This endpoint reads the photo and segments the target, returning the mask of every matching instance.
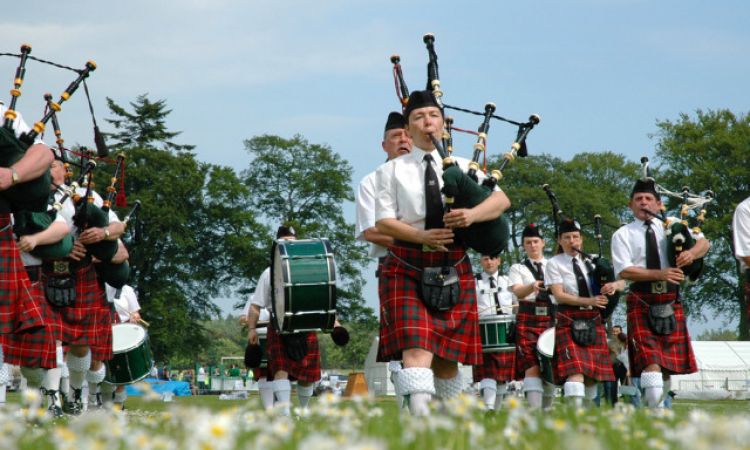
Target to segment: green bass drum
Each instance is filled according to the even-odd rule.
[[[153,366],[153,361],[149,343],[148,334],[144,328],[137,324],[125,323],[113,324],[113,358],[105,363],[107,371],[105,381],[117,385],[133,384],[147,377]]]

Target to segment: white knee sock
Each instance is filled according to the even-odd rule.
[[[409,409],[412,415],[419,415],[423,416],[429,414],[429,403],[436,391],[435,382],[432,370],[428,368],[406,368],[400,371],[399,375],[395,380],[402,385],[400,390],[407,393],[409,400]]]
[[[0,406],[4,405],[6,403],[6,399],[7,385],[6,383],[0,383]]]
[[[671,389],[671,377],[670,377],[663,381],[663,392],[658,406],[663,408],[664,406],[665,408],[665,401]]]
[[[595,405],[594,401],[598,393],[598,383],[594,383],[593,385],[585,385],[585,397],[589,407],[593,406]]]
[[[299,403],[301,408],[306,408],[309,402],[309,401],[313,394],[313,385],[311,384],[307,386],[303,386],[298,383],[297,387],[297,391]]]
[[[526,376],[523,381],[523,387],[529,407],[537,409],[542,407],[542,398],[543,390],[542,379],[538,377],[532,377]]]
[[[91,355],[90,351],[83,357],[79,357],[69,353],[67,357],[67,364],[70,375],[69,381],[70,385],[73,389],[81,389],[85,378],[91,364]]]
[[[70,390],[69,377],[69,370],[67,364],[63,363],[61,367],[60,392],[67,396]]]
[[[491,410],[495,409],[495,404],[497,396],[497,392],[498,388],[496,380],[488,378],[480,380],[480,391],[487,410]]]
[[[507,387],[508,383],[506,382],[504,383],[498,383],[496,399],[495,400],[495,410],[499,411],[502,407],[502,405],[507,394]]]
[[[120,391],[115,391],[113,401],[116,405],[122,406],[125,402],[128,396],[127,391],[127,389],[124,389]]]
[[[434,383],[436,396],[441,399],[445,400],[456,397],[463,391],[463,381],[460,371],[454,378],[445,379],[434,377]]]
[[[97,403],[96,399],[96,395],[99,391],[99,385],[104,381],[106,374],[106,368],[103,363],[98,371],[88,370],[86,373],[86,381],[88,382],[89,394],[89,403],[93,404]]]
[[[280,380],[274,380],[272,383],[273,387],[273,391],[275,398],[275,407],[279,407],[284,415],[290,415],[290,399],[291,385],[288,379],[282,379]]]
[[[6,404],[6,396],[7,386],[11,381],[10,376],[10,372],[8,366],[3,361],[2,346],[0,346],[0,405]]]
[[[403,391],[403,383],[399,383],[397,379],[402,369],[402,365],[400,361],[390,361],[388,364],[388,369],[390,373],[390,379],[394,386],[395,393],[397,404],[400,410],[408,406],[408,402],[405,396],[409,393]]]
[[[646,404],[649,408],[654,408],[658,407],[663,395],[663,388],[664,384],[661,372],[641,372],[641,386],[644,391],[644,396]]]
[[[564,394],[567,402],[577,407],[582,406],[582,401],[585,395],[585,385],[581,382],[565,382],[563,386]]]
[[[38,389],[40,388],[44,378],[44,370],[40,368],[31,368],[21,366],[21,372],[24,377],[27,381],[27,389]]]
[[[260,398],[264,409],[268,410],[272,409],[274,404],[274,400],[273,383],[268,381],[265,377],[258,380],[259,392]]]
[[[99,385],[99,387],[103,406],[108,407],[106,408],[111,408],[113,404],[113,398],[115,391],[117,387],[110,383],[104,382]]]

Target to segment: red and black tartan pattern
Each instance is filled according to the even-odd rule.
[[[516,379],[520,380],[525,377],[525,371],[534,366],[539,366],[539,362],[537,354],[537,343],[540,335],[548,329],[554,326],[554,322],[551,316],[539,316],[527,313],[518,313],[516,317]],[[539,306],[545,306],[543,303]]]
[[[7,335],[4,344],[5,359],[7,363],[27,367],[39,367],[48,369],[57,367],[56,340],[60,339],[60,317],[48,304],[40,287],[40,282],[31,283],[30,291],[35,301],[39,306],[46,325],[31,332]]]
[[[750,268],[745,270],[744,277],[744,292],[746,304],[747,314],[747,318],[750,322]]]
[[[93,360],[105,361],[112,358],[112,326],[114,319],[113,309],[108,302],[104,291],[98,282],[93,264],[89,264],[74,270],[76,289],[76,299],[72,305],[60,308],[49,306],[60,318],[58,323],[60,339],[67,345],[76,345],[89,346]],[[42,277],[42,283],[46,282],[47,274],[43,272]]]
[[[691,344],[683,309],[682,304],[676,301],[673,305],[677,326],[674,332],[666,337],[653,333],[648,324],[648,304],[668,303],[678,300],[678,294],[674,292],[659,294],[649,294],[637,292],[632,292],[627,295],[628,354],[632,376],[637,376],[650,364],[656,364],[673,374],[688,374],[697,372],[697,365]]]
[[[492,379],[501,382],[513,381],[515,373],[516,355],[515,351],[502,352],[483,353],[483,364],[473,366],[473,382],[479,382],[483,379]]]
[[[321,372],[319,343],[316,333],[312,332],[307,333],[307,343],[308,351],[306,356],[301,361],[294,361],[287,356],[280,336],[273,326],[269,326],[267,333],[266,349],[268,356],[268,367],[267,372],[269,379],[272,379],[275,373],[279,371],[284,371],[288,373],[290,379],[305,382],[315,382],[321,379]]]
[[[452,250],[448,252],[423,252],[421,249],[393,246],[384,262],[379,279],[380,315],[380,336],[377,360],[383,362],[402,359],[402,350],[414,348],[424,349],[445,360],[459,362],[466,365],[480,365],[483,360],[478,318],[475,282],[471,266],[463,248]],[[402,261],[418,268],[452,265],[461,260],[456,266],[460,284],[459,302],[448,311],[436,312],[427,309],[420,298],[421,272],[405,265]]]
[[[601,313],[597,310],[581,310],[576,308],[560,307],[557,314],[557,321],[555,335],[555,352],[553,358],[556,384],[563,384],[570,375],[581,374],[589,378],[600,381],[614,381],[615,378],[607,344],[606,331],[601,319]],[[574,319],[596,319],[596,339],[594,344],[584,347],[573,342],[571,326]]]
[[[30,291],[30,282],[14,239],[12,229],[10,225],[10,214],[0,214],[0,334],[19,333],[29,332],[44,326],[44,322],[39,306],[35,301]]]

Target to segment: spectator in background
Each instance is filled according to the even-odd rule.
[[[206,388],[207,376],[206,371],[202,364],[199,364],[199,366],[197,376],[197,382],[199,394],[206,390]]]

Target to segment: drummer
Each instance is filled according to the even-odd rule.
[[[498,254],[482,254],[480,261],[483,271],[476,274],[477,286],[477,301],[479,318],[503,315],[510,317],[517,302],[510,288],[509,278],[499,272],[499,268],[502,261]],[[481,394],[487,410],[499,410],[507,393],[508,383],[513,380],[515,369],[515,347],[513,351],[484,353],[482,364],[473,366],[473,381],[479,384]],[[506,333],[510,330],[506,329]]]
[[[298,383],[297,390],[299,403],[301,408],[306,408],[313,393],[313,383],[321,379],[319,343],[315,332],[281,335],[272,326],[268,326],[267,331],[267,339],[266,348],[268,356],[268,373],[273,377],[272,386],[274,397],[274,407],[280,408],[283,414],[290,415],[291,379],[296,379]],[[257,330],[261,309],[272,310],[270,266],[260,276],[248,313],[248,343],[252,345],[259,345],[259,339]],[[296,233],[292,225],[282,225],[277,229],[276,239],[292,240],[296,239]]]
[[[268,380],[268,367],[260,367],[263,354],[259,344],[254,350],[248,342],[248,348],[246,351],[246,368],[252,371],[254,380],[258,382],[259,394],[262,405],[265,410],[269,410],[273,408],[274,404],[273,382]],[[247,325],[250,320],[250,313],[254,296],[253,294],[247,301],[240,320],[243,325]],[[256,324],[256,329],[261,328],[264,323],[267,328],[270,318],[269,312],[265,307],[260,310],[259,318]],[[257,285],[260,286],[261,281],[271,283],[267,280],[263,280],[264,276],[269,277],[271,271],[267,269],[261,276]],[[256,288],[256,294],[261,289]],[[254,351],[255,356],[250,356]],[[248,364],[248,359],[253,360]]]
[[[558,243],[563,251],[548,261],[545,280],[558,304],[554,357],[555,374],[558,380],[565,381],[563,387],[564,395],[574,406],[582,406],[584,397],[592,403],[597,395],[597,382],[602,381],[615,381],[614,375],[609,357],[605,329],[600,310],[604,309],[608,301],[606,295],[612,294],[616,289],[616,283],[608,283],[601,287],[601,295],[592,296],[591,272],[590,261],[584,261],[576,249],[581,249],[583,244],[581,228],[577,221],[567,219],[560,222]]]
[[[429,415],[429,403],[433,394],[442,399],[454,398],[463,390],[464,384],[458,371],[458,363],[472,365],[482,363],[482,357],[473,274],[463,246],[455,245],[452,228],[467,227],[474,223],[495,219],[511,205],[505,194],[498,190],[474,208],[455,209],[445,215],[440,191],[442,170],[440,156],[431,139],[440,136],[443,130],[443,113],[430,91],[415,91],[410,96],[404,114],[407,123],[406,128],[414,144],[413,152],[388,162],[379,168],[377,173],[376,224],[378,230],[395,239],[383,264],[379,282],[380,310],[380,337],[377,361],[385,362],[403,358],[404,367],[396,380],[401,385],[395,389],[409,394],[409,408],[412,414]],[[431,310],[420,296],[424,267],[454,267],[458,275],[459,291],[456,304],[446,311]],[[456,158],[465,170],[468,161]],[[485,175],[479,171],[480,183]]]
[[[537,342],[541,333],[554,326],[555,306],[544,283],[544,277],[547,260],[543,255],[545,242],[538,226],[533,223],[526,225],[522,233],[522,244],[527,257],[522,262],[512,265],[509,271],[509,278],[512,292],[520,299],[516,322],[516,377],[523,380],[523,387],[529,406],[533,408],[550,407],[554,398],[555,386],[547,382],[543,383],[537,353]]]

